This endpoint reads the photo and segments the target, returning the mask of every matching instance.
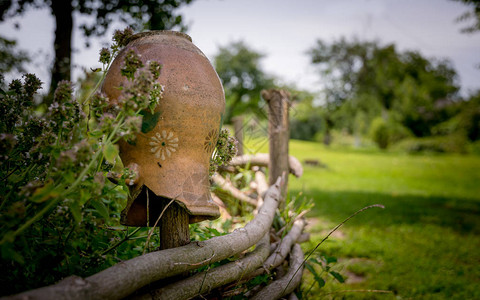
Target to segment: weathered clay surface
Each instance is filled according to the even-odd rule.
[[[105,79],[102,90],[113,102],[121,96],[121,91],[117,87],[126,84],[126,79],[120,73],[127,51],[132,49],[140,54],[142,62],[146,65],[148,61],[157,61],[162,65],[161,74],[158,80],[164,87],[164,95],[154,112],[159,114],[158,122],[152,130],[140,133],[134,146],[125,142],[120,143],[120,155],[125,166],[134,163],[138,165],[139,177],[132,191],[137,197],[129,201],[122,221],[129,226],[145,226],[147,221],[146,201],[141,190],[144,185],[158,196],[175,200],[187,209],[192,223],[207,219],[213,219],[219,216],[218,208],[211,199],[208,175],[209,161],[217,140],[225,107],[225,100],[222,85],[214,69],[206,57],[191,41],[190,37],[181,33],[169,31],[153,31],[135,35],[128,44],[119,54],[112,64]],[[152,212],[149,217],[156,217]]]

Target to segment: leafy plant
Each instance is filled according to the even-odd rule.
[[[124,168],[119,158],[116,144],[120,139],[132,140],[141,127],[142,121],[141,111],[152,109],[160,100],[163,88],[156,80],[159,75],[159,63],[151,63],[148,70],[139,70],[143,67],[135,53],[128,53],[124,68],[128,83],[122,87],[123,95],[114,106],[102,94],[91,94],[83,104],[74,99],[72,85],[68,82],[61,82],[56,90],[53,102],[44,113],[35,106],[35,95],[42,83],[34,74],[26,74],[22,80],[15,80],[10,83],[7,90],[0,93],[0,150],[1,191],[0,238],[2,281],[7,287],[2,293],[11,293],[52,283],[72,273],[85,276],[117,261],[116,251],[104,251],[129,235],[128,229],[118,226],[119,213],[126,201],[128,191],[127,184],[136,174]],[[104,74],[117,53],[128,41],[133,32],[128,29],[115,32],[113,45],[108,49],[102,49],[100,60],[104,65]],[[118,182],[114,184],[105,178],[112,172],[118,173]]]

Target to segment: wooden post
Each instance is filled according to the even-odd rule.
[[[160,250],[179,247],[186,245],[190,243],[189,226],[189,216],[186,210],[174,201],[167,208],[164,213],[159,223],[160,235]],[[172,200],[163,198],[163,204],[167,205]]]
[[[189,244],[190,240],[189,229],[189,215],[186,210],[174,201],[170,199],[158,196],[157,196],[147,188],[148,195],[149,219],[148,226],[155,226],[159,228],[160,234],[160,250],[179,247]],[[160,215],[164,209],[163,215]]]
[[[289,125],[289,119],[288,112],[290,101],[290,93],[284,90],[271,89],[269,90],[262,90],[261,94],[268,104],[269,110],[269,125],[268,129],[269,133],[269,146],[270,158],[268,167],[269,169],[269,184],[272,185],[278,177],[285,173],[285,181],[281,193],[284,202],[288,185],[289,163],[288,159]],[[283,207],[282,202],[279,207]]]
[[[234,133],[235,137],[238,142],[237,146],[237,156],[239,156],[244,154],[243,139],[243,118],[242,116],[238,116],[233,118],[232,119],[234,127]]]

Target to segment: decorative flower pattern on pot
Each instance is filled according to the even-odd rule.
[[[179,141],[178,137],[174,137],[174,134],[171,132],[167,132],[166,130],[162,130],[162,133],[158,132],[153,136],[151,138],[151,142],[148,144],[152,147],[150,151],[155,154],[155,157],[164,160],[170,157],[173,152],[176,152],[176,148],[178,148],[178,141]]]
[[[205,139],[204,146],[205,151],[208,153],[212,153],[216,145],[217,140],[218,136],[218,133],[216,129],[212,129],[208,134]]]

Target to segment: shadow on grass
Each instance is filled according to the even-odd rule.
[[[305,195],[314,199],[315,206],[310,216],[320,217],[337,224],[360,208],[373,204],[385,204],[385,209],[380,211],[375,209],[363,213],[350,220],[347,226],[358,225],[376,227],[405,224],[423,226],[427,224],[450,228],[461,234],[480,234],[480,201],[474,199],[450,198],[433,196],[403,195],[394,195],[364,192],[322,191],[315,189],[310,189]],[[292,190],[292,195],[299,192]]]
[[[480,269],[478,265],[480,258],[480,201],[475,199],[436,197],[438,196],[394,195],[364,192],[320,191],[316,189],[311,189],[304,195],[314,198],[315,206],[308,216],[326,220],[331,228],[359,209],[369,205],[379,203],[385,205],[385,210],[373,209],[367,210],[349,221],[343,228],[347,236],[340,240],[333,238],[323,245],[319,251],[341,258],[363,258],[376,263],[372,266],[364,263],[358,263],[354,266],[346,266],[350,271],[360,268],[366,280],[358,284],[333,288],[338,290],[359,289],[378,289],[391,291],[393,295],[360,294],[355,292],[344,299],[434,299],[480,299]],[[315,243],[321,238],[324,228],[312,227],[311,232]],[[291,190],[291,194],[299,191]]]

